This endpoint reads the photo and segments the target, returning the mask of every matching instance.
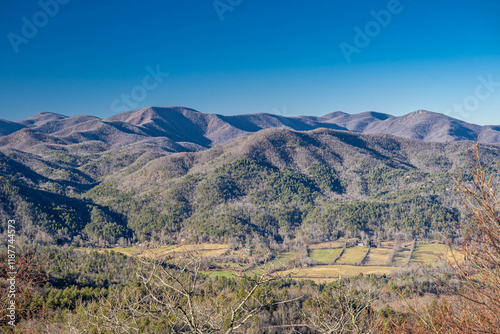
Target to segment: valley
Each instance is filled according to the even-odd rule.
[[[0,66],[0,334],[500,334],[500,86],[499,1],[254,1],[232,0],[194,1],[97,1],[37,0],[2,2],[4,40]]]
[[[210,276],[222,276],[227,277],[243,275],[258,275],[263,272],[270,270],[276,274],[295,279],[304,279],[311,280],[317,283],[323,283],[360,275],[373,275],[393,277],[398,277],[401,271],[406,272],[423,269],[430,267],[437,268],[446,266],[450,252],[445,245],[437,241],[427,242],[415,242],[415,250],[411,250],[413,242],[386,242],[368,247],[356,239],[308,245],[305,252],[285,252],[273,251],[263,256],[266,260],[259,263],[252,254],[256,249],[246,248],[232,251],[227,244],[209,244],[173,245],[156,247],[148,244],[140,246],[125,248],[118,247],[95,249],[99,252],[118,253],[133,257],[146,257],[174,263],[180,259],[192,257],[200,257],[209,269],[203,271]],[[81,248],[75,248],[76,251],[89,252],[93,249]],[[350,247],[344,249],[345,242],[350,243]],[[391,253],[395,254],[390,262]],[[393,248],[398,248],[396,253]]]
[[[414,315],[402,303],[412,298],[430,303],[451,300],[465,280],[457,271],[470,261],[469,249],[463,248],[464,224],[471,215],[463,203],[464,186],[489,191],[500,179],[494,168],[500,154],[500,146],[490,128],[471,125],[425,111],[397,117],[374,113],[351,115],[335,113],[318,118],[290,118],[259,114],[228,117],[198,112],[184,108],[148,108],[119,114],[105,120],[90,116],[67,117],[46,112],[16,123],[5,123],[0,138],[0,218],[20,222],[16,235],[23,276],[19,283],[26,292],[18,304],[42,319],[53,319],[51,333],[67,327],[92,329],[117,324],[163,332],[186,326],[183,314],[196,312],[196,322],[208,327],[215,316],[220,333],[229,314],[241,306],[238,317],[257,315],[244,328],[278,328],[273,333],[290,326],[305,333],[323,330],[313,322],[324,306],[342,318],[346,306],[361,310],[352,323],[363,321],[383,332],[385,327],[396,333],[407,321],[415,321]],[[463,131],[487,132],[493,135],[484,143],[476,143],[454,135]],[[451,132],[439,138],[432,126],[444,122]],[[478,151],[485,170],[473,165]],[[472,182],[492,182],[486,187],[475,187]],[[6,249],[9,238],[0,240],[0,249]],[[158,311],[171,316],[157,318]],[[0,234],[9,233],[2,224]]]

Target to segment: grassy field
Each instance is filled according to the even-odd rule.
[[[446,245],[442,244],[434,243],[428,244],[418,243],[416,246],[415,251],[411,260],[418,263],[429,264],[434,265],[441,261],[445,261],[447,253]]]
[[[337,261],[337,264],[350,264],[354,265],[359,263],[365,254],[368,249],[367,247],[363,247],[355,246],[357,247],[347,248],[344,252],[344,253],[341,258]]]
[[[246,274],[253,275],[257,275],[262,273],[270,268],[277,268],[279,267],[288,265],[291,261],[300,257],[300,253],[296,252],[282,252],[273,260],[266,263],[253,268],[245,272]]]
[[[133,256],[139,254],[141,251],[139,249],[135,248],[119,248],[115,249],[110,249],[118,253],[121,253],[128,256]],[[107,250],[109,249],[104,249]]]
[[[166,246],[155,248],[150,248],[142,252],[141,256],[155,257],[172,256],[182,256],[182,254],[191,253],[198,253],[202,257],[214,257],[219,256],[225,253],[228,249],[228,245],[222,244],[200,244],[198,245],[193,245],[171,246]]]
[[[342,249],[340,248],[334,248],[332,249],[315,249],[311,250],[309,256],[317,261],[318,264],[331,264],[337,256],[341,253]]]
[[[378,247],[371,249],[364,266],[357,265],[368,251],[368,247],[358,246],[345,249],[344,253],[334,266],[330,263],[342,252],[341,241],[317,244],[309,246],[309,256],[316,261],[317,265],[301,268],[297,271],[280,271],[281,274],[291,274],[293,278],[302,279],[311,279],[317,282],[323,282],[335,280],[339,277],[352,276],[362,274],[390,275],[398,267],[405,266],[411,247],[411,242],[401,243],[401,250],[394,258],[392,266],[386,266],[387,261],[394,246],[394,241],[384,242]],[[248,264],[238,262],[237,260],[248,256],[248,250],[237,250],[228,252],[230,248],[225,244],[206,244],[174,245],[169,245],[158,247],[101,248],[96,250],[100,252],[112,251],[135,257],[155,257],[162,258],[166,256],[172,256],[176,261],[186,256],[188,252],[195,253],[202,257],[209,258],[218,269],[206,273],[215,277],[227,277],[234,275],[230,272],[240,272],[248,268]],[[417,243],[410,264],[420,264],[437,266],[449,256],[449,251],[444,244],[434,243]],[[243,272],[248,275],[257,275],[271,268],[279,269],[302,256],[297,252],[281,252],[271,261]],[[234,261],[217,262],[217,257],[224,254],[233,257]],[[75,250],[86,251],[93,250],[88,248],[75,248]]]
[[[410,253],[410,247],[406,247],[401,249],[394,258],[393,261],[393,266],[403,266],[406,264],[408,257]]]
[[[127,248],[102,248],[96,249],[92,248],[77,247],[73,248],[76,251],[80,251],[87,252],[96,251],[101,253],[107,251],[109,252],[112,251],[123,254],[127,256],[135,256],[141,253],[142,252],[138,249],[133,247]]]
[[[311,279],[316,282],[321,281],[329,281],[338,279],[339,277],[354,276],[361,274],[367,275],[369,274],[384,275],[382,274],[390,275],[394,268],[385,266],[365,266],[343,265],[324,265],[320,266],[317,266],[305,268],[292,272],[293,271],[284,271],[279,273],[283,275],[291,275],[292,278],[303,279]]]
[[[365,263],[366,266],[385,266],[389,257],[391,250],[390,248],[372,248]]]
[[[381,242],[380,244],[382,248],[387,248],[392,249],[394,246],[394,241],[383,241],[385,242]]]
[[[131,247],[127,248],[113,247],[115,248],[105,248],[95,249],[99,252],[112,251],[129,256],[158,257],[174,256],[188,252],[192,252],[194,253],[199,252],[199,255],[203,257],[214,257],[224,254],[228,249],[228,245],[222,244],[212,244],[204,243],[206,244],[186,245],[170,245],[158,247],[146,248]],[[74,248],[77,250],[90,251],[90,249],[84,248]]]

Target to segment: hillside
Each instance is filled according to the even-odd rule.
[[[442,143],[466,140],[478,140],[483,143],[500,143],[500,127],[474,125],[440,114],[421,110],[399,117],[373,112],[366,112],[352,115],[341,112],[334,112],[321,117],[309,116],[290,117],[268,114],[254,114],[229,116],[202,113],[192,109],[181,107],[164,108],[156,107],[150,107],[142,109],[124,112],[104,119],[87,115],[68,117],[63,115],[47,112],[38,113],[26,119],[16,122],[0,120],[0,149],[16,149],[36,154],[50,150],[81,154],[87,154],[126,148],[170,153],[181,152],[196,152],[220,145],[225,145],[263,129],[282,128],[299,131],[309,131],[322,128],[373,134],[379,133],[388,134],[410,139]]]
[[[270,128],[245,136],[226,145],[192,152],[159,151],[155,143],[178,148],[174,139],[155,137],[156,142],[138,145],[141,141],[121,146],[96,140],[73,144],[68,136],[54,137],[29,128],[1,138],[0,142],[13,148],[2,148],[0,175],[2,179],[0,216],[27,219],[26,234],[38,240],[57,240],[61,242],[114,242],[118,239],[174,241],[187,238],[194,241],[264,238],[268,242],[319,242],[342,236],[361,235],[388,240],[398,234],[431,236],[442,228],[452,228],[453,220],[460,216],[448,173],[455,167],[464,165],[466,152],[473,142],[463,141],[441,143],[407,139],[385,134],[363,134],[322,128],[310,131],[296,131],[284,128]],[[92,119],[72,125],[77,128],[86,124],[111,131],[100,135],[113,139],[113,125],[122,122],[132,129],[126,135],[142,138],[147,131],[152,131],[151,119],[139,119],[131,112],[126,118],[103,121]],[[500,145],[482,144],[484,159],[492,160],[500,155]],[[47,127],[53,120],[37,120]],[[382,120],[385,115],[371,115]],[[71,118],[62,118],[56,121],[67,121]],[[55,132],[61,133],[72,127]]]

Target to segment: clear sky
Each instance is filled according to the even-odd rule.
[[[0,0],[0,118],[18,120],[41,111],[50,111],[67,115],[88,114],[107,117],[121,111],[151,106],[185,106],[209,113],[232,114],[266,112],[284,115],[321,115],[338,110],[355,113],[371,110],[399,115],[422,109],[445,113],[472,123],[500,125],[500,0],[359,0],[312,0],[308,1],[274,0],[152,0],[148,1],[128,0],[70,0],[12,1]]]

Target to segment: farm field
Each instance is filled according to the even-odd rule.
[[[338,260],[336,264],[358,264],[361,260],[368,250],[368,247],[364,247],[356,246],[357,247],[347,248],[344,252],[344,253],[340,259]]]
[[[245,274],[253,275],[260,274],[270,268],[277,268],[288,265],[291,261],[300,257],[300,253],[296,252],[281,252],[276,258],[272,260],[267,263],[257,266],[249,270],[245,271]]]
[[[299,279],[310,279],[316,282],[325,282],[335,280],[344,277],[355,276],[361,274],[366,275],[370,274],[383,275],[390,275],[395,268],[384,266],[366,266],[344,265],[323,265],[321,266],[317,266],[299,269],[294,271],[289,270],[280,272],[281,275],[291,275],[292,278]]]
[[[123,248],[119,247],[109,248],[105,248],[95,249],[99,252],[112,251],[129,256],[160,257],[169,256],[173,256],[187,252],[199,252],[200,256],[205,257],[215,257],[224,254],[228,249],[228,245],[224,244],[211,244],[205,243],[207,244],[175,245],[170,245],[152,248],[142,248],[135,247]],[[77,250],[89,251],[92,249],[82,248],[74,248]]]
[[[309,256],[315,260],[316,260],[318,264],[331,264],[335,259],[341,252],[343,248],[334,248],[332,249],[315,249],[311,250]]]
[[[405,247],[407,248],[402,248],[393,259],[393,261],[392,265],[395,266],[403,266],[406,264],[408,257],[410,253],[410,247]]]
[[[308,257],[316,261],[298,264],[298,268],[292,271],[282,270],[287,268],[282,268],[294,260],[300,260],[303,255],[298,252],[282,252],[276,253],[275,258],[266,263],[251,267],[247,259],[251,256],[251,250],[245,249],[229,251],[229,246],[225,244],[210,244],[168,245],[154,248],[122,247],[95,249],[99,252],[112,251],[134,257],[153,257],[162,258],[169,255],[176,260],[183,258],[187,252],[197,252],[200,256],[208,259],[212,265],[212,269],[205,272],[211,276],[226,277],[239,273],[249,275],[256,275],[273,268],[283,275],[291,274],[291,278],[302,279],[311,279],[318,282],[335,280],[339,277],[352,276],[363,274],[389,275],[400,267],[405,266],[411,247],[412,242],[401,242],[401,249],[394,258],[391,266],[386,265],[394,245],[394,241],[384,242],[376,248],[371,248],[364,265],[358,265],[369,248],[364,246],[356,246],[347,248],[335,264],[331,263],[342,253],[342,247],[326,248],[333,246],[343,246],[342,242],[337,241],[311,245],[309,248]],[[449,252],[444,244],[434,243],[417,243],[410,264],[439,266],[446,257]],[[75,248],[81,251],[91,251],[87,248]],[[225,255],[220,261],[218,259],[220,255]]]
[[[416,245],[415,251],[412,258],[412,262],[421,263],[429,265],[436,265],[442,261],[446,261],[447,253],[446,245],[434,243],[430,244],[425,244],[421,243]]]
[[[385,266],[389,257],[391,250],[390,248],[372,248],[365,263],[366,266]]]

